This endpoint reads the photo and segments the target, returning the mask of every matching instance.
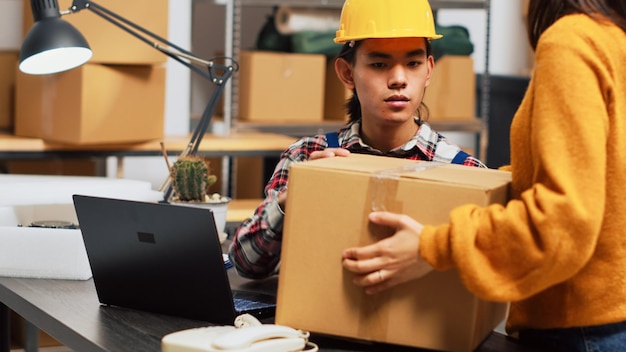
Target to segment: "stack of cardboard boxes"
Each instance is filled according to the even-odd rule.
[[[274,122],[278,123],[305,122],[313,123],[322,121],[323,117],[324,73],[326,60],[324,55],[316,54],[304,54],[262,51],[243,51],[240,55],[239,62],[240,66],[239,77],[239,120],[253,122]]]
[[[15,109],[15,135],[40,138],[49,141],[76,144],[91,144],[135,142],[162,138],[164,125],[165,77],[165,62],[168,57],[88,10],[83,11],[61,17],[77,28],[87,40],[93,52],[93,56],[89,63],[69,71],[47,75],[27,75],[18,71],[16,80]],[[168,31],[168,0],[137,0],[133,1],[109,0],[104,7],[164,38]],[[24,18],[23,32],[26,36],[33,23],[30,1],[23,0]],[[58,0],[60,9],[67,9],[72,5],[72,0]]]
[[[243,51],[240,58],[239,121],[259,123],[319,123],[325,121],[347,121],[345,105],[352,95],[351,91],[346,89],[336,75],[334,67],[334,58],[327,58],[323,55],[259,51]],[[445,56],[437,61],[430,85],[426,90],[424,101],[429,109],[431,121],[467,121],[476,119],[475,96],[476,84],[473,60],[470,56]]]
[[[473,59],[469,56],[446,55],[437,60],[431,78],[430,84],[426,89],[423,101],[429,110],[429,121],[471,121],[476,119],[476,78]]]
[[[453,56],[449,55],[441,58],[435,65],[430,84],[427,88],[423,100],[429,110],[429,121],[471,121],[476,119],[476,83],[473,59],[469,56]],[[334,60],[329,60],[326,69],[326,75],[324,97],[324,120],[347,121],[345,106],[346,102],[351,98],[352,92],[344,88],[342,84],[336,75],[334,67]]]
[[[263,51],[242,51],[239,58],[238,117],[239,122],[263,125],[273,125],[322,124],[326,122],[347,122],[346,104],[353,92],[345,88],[335,73],[334,58],[318,54],[309,54]],[[476,119],[475,104],[476,84],[473,60],[470,56],[445,56],[438,61],[424,100],[429,109],[429,121],[471,121]],[[262,196],[264,183],[260,182],[253,184],[247,179],[237,191],[237,198],[257,198]],[[240,169],[259,174],[262,167],[260,158],[244,160],[239,158]],[[215,160],[212,165],[219,165],[219,160]],[[254,180],[263,180],[260,176]]]

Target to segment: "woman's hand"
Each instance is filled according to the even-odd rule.
[[[324,158],[338,156],[348,156],[350,153],[350,151],[346,149],[338,148],[327,148],[327,149],[319,151],[312,152],[310,156],[309,155],[309,160],[312,160]]]
[[[353,281],[357,286],[364,287],[367,294],[373,294],[383,291],[399,284],[420,278],[434,269],[418,255],[419,244],[419,236],[424,226],[408,216],[386,212],[371,212],[368,219],[374,224],[388,227],[394,230],[394,234],[368,246],[349,248],[343,251],[342,263],[344,268],[356,274]]]

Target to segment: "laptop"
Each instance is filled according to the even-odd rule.
[[[233,325],[236,317],[247,312],[260,319],[274,316],[277,297],[259,292],[231,290],[226,267],[213,216],[210,209],[79,195],[74,195],[73,200],[99,300],[102,305],[116,306],[206,321],[216,324]]]

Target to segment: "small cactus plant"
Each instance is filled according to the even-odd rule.
[[[209,161],[201,157],[195,156],[184,156],[179,158],[172,166],[170,170],[170,175],[174,191],[179,201],[188,201],[205,202],[209,187],[215,183],[217,179],[216,175],[211,175]]]

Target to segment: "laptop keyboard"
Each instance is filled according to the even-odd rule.
[[[234,306],[236,311],[242,313],[259,310],[265,309],[269,309],[274,308],[276,304],[275,297],[269,295],[253,292],[242,291],[234,290],[233,293]]]

